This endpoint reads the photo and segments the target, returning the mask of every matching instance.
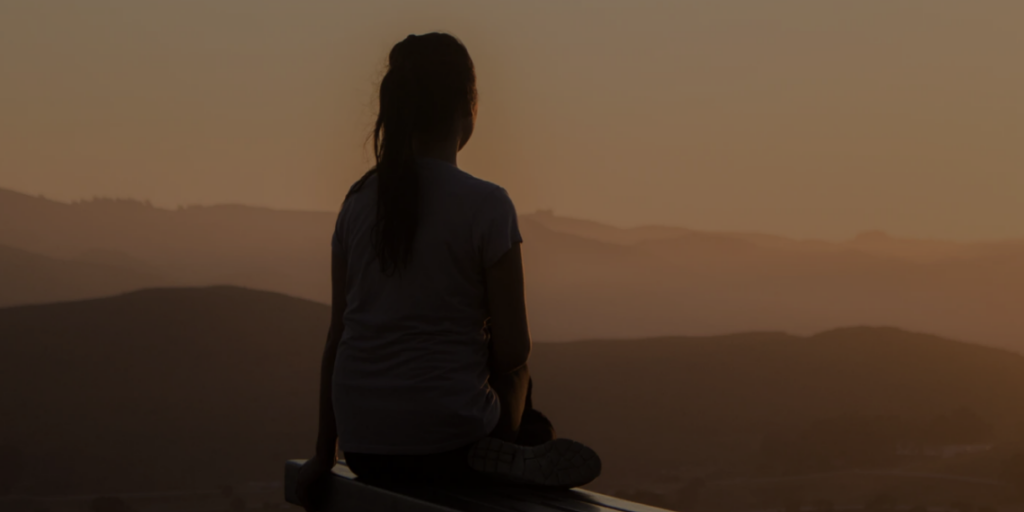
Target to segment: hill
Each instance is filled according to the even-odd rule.
[[[681,334],[704,335],[748,331],[785,331],[807,335],[843,325],[886,325],[1019,350],[1024,349],[1024,317],[1016,312],[1024,301],[1024,243],[956,244],[898,239],[871,233],[846,243],[792,240],[773,236],[679,230],[671,238],[662,230],[654,237],[637,241],[613,240],[609,226],[598,235],[590,222],[587,229],[575,229],[573,223],[546,215],[528,215],[520,217],[532,328],[539,339],[628,338]],[[634,237],[640,230],[624,230]]]
[[[842,325],[886,325],[1024,351],[1024,317],[1018,313],[1024,301],[1024,242],[963,243],[902,239],[872,231],[845,242],[798,240],[762,234],[715,232],[655,226],[624,229],[541,212],[520,216],[532,328],[537,339],[555,341],[600,337],[629,338],[679,334],[704,335],[750,331],[784,331],[807,335]],[[77,260],[161,276],[163,285],[186,286],[233,285],[274,291],[321,302],[329,302],[329,242],[335,217],[333,213],[280,211],[234,205],[165,210],[129,200],[98,200],[67,204],[0,190],[0,244],[54,259]],[[23,286],[7,304],[66,299],[55,279]],[[102,296],[118,290],[105,285],[89,288],[70,279],[66,287],[80,290],[81,296]]]
[[[739,477],[788,475],[826,470],[888,468],[927,463],[930,471],[966,472],[976,478],[998,478],[993,468],[1011,452],[986,447],[987,464],[968,470],[935,466],[924,455],[908,459],[897,452],[899,446],[917,446],[921,451],[951,445],[1011,446],[1020,441],[1024,416],[1024,358],[1013,353],[893,329],[849,328],[803,337],[772,332],[713,337],[536,343],[532,359],[537,407],[552,417],[561,435],[589,442],[603,454],[607,469],[595,488],[609,491],[649,481],[678,486],[694,474],[711,482]],[[273,293],[228,287],[147,290],[104,299],[0,309],[0,437],[1,453],[17,452],[29,461],[26,480],[15,482],[14,492],[59,494],[200,489],[238,482],[277,480],[282,459],[308,455],[314,438],[316,374],[329,314],[326,306]],[[869,456],[849,458],[849,449]]]
[[[221,287],[201,289],[158,289],[141,291],[105,299],[0,309],[0,410],[5,418],[0,424],[0,443],[20,449],[29,461],[30,478],[21,488],[25,493],[65,494],[212,488],[225,483],[276,480],[284,459],[308,453],[314,438],[318,361],[326,334],[329,312],[327,306],[274,293]]]
[[[1017,242],[962,243],[939,240],[904,239],[891,236],[881,231],[865,231],[851,240],[837,243],[814,240],[800,240],[764,234],[740,232],[712,232],[666,226],[643,226],[628,228],[618,228],[591,221],[558,216],[551,210],[542,210],[524,217],[553,231],[618,245],[633,245],[645,242],[690,238],[711,241],[735,240],[745,242],[751,246],[799,252],[834,253],[852,250],[864,254],[922,263],[981,257],[1021,244]]]
[[[15,305],[73,300],[126,292],[131,290],[168,284],[166,279],[151,271],[124,264],[95,263],[90,261],[61,260],[37,255],[22,250],[0,245],[0,293],[0,307]]]
[[[874,418],[890,418],[893,435],[906,437],[891,440],[906,445],[993,443],[1024,441],[1024,412],[1017,405],[1024,396],[1024,356],[897,329],[860,327],[834,330],[807,337],[775,333],[752,333],[702,338],[669,338],[537,344],[531,366],[538,391],[538,407],[548,411],[559,428],[600,448],[614,476],[637,481],[654,478],[657,471],[767,471],[762,462],[778,471],[829,470],[844,467],[823,449],[809,466],[794,460],[758,461],[765,436],[805,433],[821,421],[840,421],[850,426],[852,438],[841,441],[853,444],[858,433]],[[913,429],[913,422],[928,423],[960,414],[979,424],[944,439]],[[885,440],[874,437],[864,450],[886,449]]]

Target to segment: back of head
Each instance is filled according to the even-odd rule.
[[[378,176],[377,218],[374,228],[374,243],[382,271],[389,274],[402,270],[411,256],[417,226],[419,202],[419,185],[416,170],[416,144],[428,144],[449,139],[458,129],[460,120],[474,112],[476,101],[475,73],[473,63],[465,47],[452,35],[431,32],[422,36],[411,35],[394,46],[390,53],[388,70],[380,85],[379,112],[374,131],[375,168],[371,172]]]

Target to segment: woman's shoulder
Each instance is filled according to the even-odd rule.
[[[425,169],[432,174],[434,178],[430,194],[434,197],[430,202],[440,208],[477,221],[494,217],[507,217],[515,214],[515,208],[509,195],[505,189],[496,183],[477,177],[456,166],[444,162],[432,163],[431,168]]]
[[[476,177],[463,171],[459,171],[463,173],[463,185],[481,197],[487,197],[497,195],[507,195],[506,190],[498,184]]]
[[[365,189],[375,187],[377,175],[376,168],[373,168],[366,172],[361,178],[351,185],[345,197],[345,201],[347,201],[354,196]]]
[[[460,186],[461,192],[461,199],[470,209],[474,216],[489,215],[501,212],[514,211],[512,201],[507,191],[498,184],[479,178],[460,170],[462,182]]]
[[[475,176],[460,167],[443,162],[430,161],[427,164],[437,172],[444,176],[444,180],[451,186],[479,197],[483,197],[497,194],[508,195],[504,188],[497,184]]]

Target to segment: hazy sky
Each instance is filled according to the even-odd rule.
[[[66,200],[100,196],[133,197],[164,206],[231,202],[294,209],[336,210],[350,182],[370,166],[365,143],[374,114],[374,90],[390,46],[410,33],[447,30],[465,41],[477,65],[481,100],[478,130],[459,161],[467,171],[507,187],[522,213],[542,208],[621,225],[660,223],[712,229],[734,229],[836,239],[877,227],[901,235],[966,239],[1024,237],[1024,1],[664,1],[366,1],[362,2],[206,1],[11,1],[0,1],[0,187]]]

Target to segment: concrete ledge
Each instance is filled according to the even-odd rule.
[[[334,475],[329,487],[327,510],[340,512],[346,511],[446,512],[666,512],[665,510],[579,489],[563,490],[550,490],[508,485],[447,487],[429,486],[372,485],[359,480],[342,461],[333,470]],[[295,494],[295,484],[298,472],[304,460],[289,460],[285,466],[285,499],[290,503],[299,504]]]

